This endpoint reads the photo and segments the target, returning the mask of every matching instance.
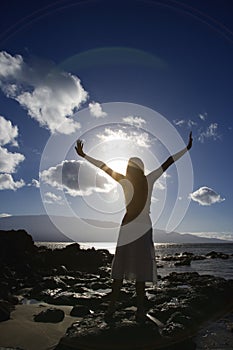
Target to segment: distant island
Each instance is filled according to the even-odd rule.
[[[25,216],[12,216],[0,218],[0,230],[25,229],[32,237],[34,241],[49,242],[69,242],[73,241],[82,242],[115,242],[118,236],[119,224],[107,221],[106,222],[102,221],[87,219],[79,219],[74,217],[56,216],[50,217],[46,215],[27,215]],[[177,232],[172,232],[168,233],[163,230],[155,229],[154,228],[153,233],[154,242],[159,243],[175,243],[179,244],[184,243],[233,243],[231,241],[212,238],[197,237],[197,236],[190,234],[181,234]],[[56,226],[52,223],[55,222]]]

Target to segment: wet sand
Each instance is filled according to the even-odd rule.
[[[38,304],[28,305],[17,305],[15,310],[11,314],[11,319],[0,323],[0,347],[18,347],[27,350],[41,350],[52,349],[58,343],[60,339],[65,333],[67,328],[79,318],[69,316],[72,306],[56,306],[43,303]],[[65,313],[65,317],[62,322],[56,323],[49,323],[35,322],[33,319],[33,315],[52,307],[59,309],[62,309]]]

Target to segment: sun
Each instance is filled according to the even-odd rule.
[[[126,171],[128,160],[122,159],[114,159],[109,161],[108,160],[107,165],[115,171],[120,173],[124,175],[126,174]]]

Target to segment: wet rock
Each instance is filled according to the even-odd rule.
[[[100,282],[94,282],[90,284],[89,287],[90,288],[94,290],[102,289],[106,289],[109,288],[109,284],[105,284]]]
[[[19,299],[18,296],[12,295],[13,294],[8,294],[5,300],[7,301],[12,305],[17,305],[19,303]]]
[[[183,256],[192,257],[194,256],[194,253],[190,252],[186,252],[186,251],[182,253]]]
[[[77,279],[75,277],[68,275],[66,276],[59,276],[61,281],[62,281],[67,285],[72,286],[77,285]]]
[[[76,293],[84,293],[85,291],[85,287],[84,286],[79,284],[76,284],[72,286],[72,290]]]
[[[174,265],[177,266],[190,266],[191,264],[191,259],[189,258],[183,258],[183,259],[177,262],[176,261]]]
[[[168,322],[168,321],[174,313],[187,314],[189,309],[189,307],[188,305],[165,303],[158,307],[151,310],[150,313],[153,314],[151,315],[156,317],[160,320],[165,323]]]
[[[20,267],[24,262],[31,261],[33,256],[37,251],[37,247],[35,246],[31,236],[24,230],[16,230],[4,231],[0,230],[0,262],[8,265],[9,266],[15,265],[15,264],[20,262]]]
[[[114,321],[110,322],[106,321],[103,314],[92,316],[87,316],[82,320],[73,324],[67,331],[66,335],[62,338],[56,348],[56,350],[61,350],[93,348],[97,350],[109,349],[122,350],[138,348],[136,349],[142,349],[145,344],[145,339],[147,339],[148,343],[153,343],[153,340],[158,342],[158,338],[161,339],[157,327],[152,322],[143,327],[136,323],[128,312],[126,318],[124,313],[118,313]]]
[[[196,255],[192,253],[188,252],[185,252],[181,254],[176,253],[175,255],[168,255],[161,258],[161,260],[166,261],[172,262],[173,261],[175,262],[174,266],[190,265],[191,261],[202,260],[206,259],[207,257],[208,256],[200,255]]]
[[[83,305],[75,305],[70,312],[70,315],[74,317],[82,317],[87,315],[90,314],[90,311],[88,307]]]
[[[55,276],[56,277],[52,276],[50,277],[46,277],[42,279],[44,280],[40,283],[39,288],[41,288],[41,290],[46,289],[55,289],[57,288],[66,289],[66,283],[63,282],[59,277]]]
[[[177,312],[173,313],[170,317],[167,322],[169,325],[169,323],[173,323],[177,324],[176,323],[180,324],[184,326],[190,326],[192,323],[191,317],[187,316],[180,312]]]
[[[0,304],[0,322],[5,321],[11,318],[10,317],[11,312],[14,308],[9,302],[5,301],[2,301],[1,299]]]
[[[0,299],[6,300],[7,297],[11,290],[11,288],[7,282],[7,281],[2,280],[1,282],[0,280]]]
[[[195,347],[190,346],[190,340],[184,339],[184,327],[180,324],[176,323],[172,323],[165,328],[164,335],[162,330],[155,323],[148,319],[145,320],[145,323],[137,323],[135,320],[135,312],[129,308],[116,312],[114,319],[109,320],[105,319],[103,313],[93,315],[89,315],[69,327],[65,335],[56,347],[55,350],[66,350],[77,349],[82,350],[86,349],[105,350],[131,350],[136,349],[141,350],[162,348],[165,350],[180,350],[195,349]],[[176,341],[176,346],[173,345]]]
[[[106,277],[110,278],[111,270],[111,268],[103,266],[99,268],[97,272],[100,277]]]
[[[173,261],[178,260],[177,257],[176,257],[172,255],[169,255],[161,257],[161,260],[164,261]]]
[[[58,266],[55,270],[55,274],[58,275],[67,275],[68,273],[68,268],[67,270],[66,266],[62,265],[60,266]]]
[[[163,336],[168,337],[176,337],[180,336],[184,334],[185,327],[181,324],[179,323],[169,322],[171,323],[167,323],[164,328],[163,328],[161,332]]]
[[[181,273],[173,272],[163,278],[163,280],[168,281],[171,285],[171,283],[175,285],[184,284],[196,285],[196,283],[200,284],[200,275],[196,272],[191,272]]]
[[[207,259],[206,258],[206,256],[202,255],[195,255],[192,257],[192,261],[203,260]]]
[[[50,257],[54,262],[54,254],[56,257],[56,261],[58,265],[64,264],[68,269],[77,268],[83,271],[92,271],[97,272],[99,267],[104,265],[109,259],[109,253],[107,254],[108,251],[102,250],[89,249],[85,250],[84,249],[80,249],[80,245],[76,243],[69,245],[66,248],[51,252]]]
[[[63,320],[65,315],[63,310],[50,308],[50,309],[45,310],[34,316],[34,321],[37,322],[38,322],[57,323],[62,321]]]
[[[229,259],[229,255],[227,254],[223,254],[225,253],[212,251],[208,253],[207,252],[206,256],[212,259],[220,258],[221,259]]]

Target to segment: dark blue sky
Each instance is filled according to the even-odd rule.
[[[0,75],[1,89],[0,96],[2,128],[6,131],[6,120],[12,123],[9,137],[13,138],[13,126],[18,126],[18,132],[14,139],[19,143],[17,148],[11,140],[1,139],[1,196],[0,213],[12,215],[35,214],[44,212],[39,189],[32,185],[32,179],[39,179],[39,166],[42,153],[48,139],[56,131],[58,121],[53,122],[53,110],[60,114],[61,121],[67,117],[74,118],[74,112],[88,106],[91,102],[103,104],[109,102],[129,102],[150,108],[161,114],[175,127],[185,142],[192,128],[194,139],[194,146],[190,154],[192,161],[194,177],[193,193],[189,208],[181,224],[177,229],[181,231],[217,232],[219,237],[226,237],[226,233],[233,234],[232,208],[233,204],[231,151],[233,143],[232,138],[232,129],[233,27],[232,23],[233,5],[232,1],[190,1],[42,1],[38,2],[20,1],[6,2],[0,6],[0,50],[2,54],[0,64]],[[75,103],[79,97],[69,84],[77,81],[71,75],[80,79],[81,88],[89,95]],[[68,199],[79,204],[79,211],[88,218],[91,214],[83,206],[81,196],[77,195]],[[41,95],[47,88],[52,90],[52,94],[45,103]],[[61,189],[47,185],[49,192],[59,197]],[[172,180],[175,175],[171,169],[169,191],[173,194]],[[15,163],[15,168],[6,165],[7,156]],[[8,154],[6,152],[17,153],[24,156],[24,160]],[[63,208],[61,202],[53,211],[61,213]],[[61,77],[62,71],[68,73],[66,83]],[[6,68],[6,62],[15,69],[11,73]],[[68,94],[72,94],[72,101],[66,102]],[[156,125],[150,125],[151,133],[156,129]],[[50,195],[50,200],[57,201]],[[58,97],[59,105],[55,105]],[[157,158],[164,160],[162,155]],[[17,60],[12,58],[21,57]]]

